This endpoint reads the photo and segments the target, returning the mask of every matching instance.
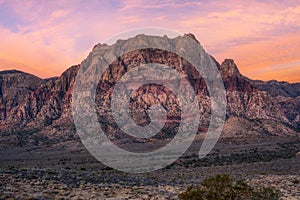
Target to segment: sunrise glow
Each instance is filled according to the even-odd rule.
[[[59,75],[70,66],[81,62],[88,54],[94,45],[117,33],[135,28],[150,27],[159,27],[173,29],[183,33],[194,33],[204,48],[221,63],[226,58],[233,58],[244,75],[254,79],[270,80],[275,79],[281,81],[300,82],[300,1],[295,0],[279,1],[236,1],[232,0],[226,1],[164,1],[160,0],[146,1],[131,0],[117,1],[44,1],[40,0],[32,1],[12,1],[0,0],[0,70],[16,69],[31,73],[43,78]]]

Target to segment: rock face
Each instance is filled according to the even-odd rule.
[[[269,92],[262,90],[256,87],[256,85],[252,83],[252,81],[245,77],[240,74],[233,60],[227,59],[221,64],[221,72],[227,93],[228,109],[228,114],[243,117],[250,119],[272,119],[287,123],[289,123],[289,121],[283,112],[277,100],[269,94]]]
[[[42,84],[43,80],[35,76],[29,74],[14,70],[0,72],[0,104],[1,108],[0,116],[0,120],[7,120],[13,122],[19,122],[25,119],[30,117],[34,111],[29,109],[19,109],[20,103],[26,101],[30,96],[33,91],[34,91]]]
[[[47,79],[41,79],[33,75],[14,70],[0,72],[0,128],[1,146],[33,144],[62,141],[77,139],[71,113],[72,88],[80,65],[69,67],[61,76]],[[234,61],[227,58],[221,65],[216,62],[224,82],[227,94],[227,119],[223,133],[224,137],[260,135],[276,135],[299,134],[300,122],[300,83],[291,84],[284,82],[271,81],[267,82],[251,80],[241,75]],[[210,100],[208,91],[204,80],[190,63],[177,55],[157,49],[144,49],[129,52],[111,64],[104,73],[98,85],[96,97],[98,116],[108,133],[115,124],[109,110],[111,95],[114,84],[129,70],[143,63],[158,63],[171,66],[186,77],[194,89],[200,102],[201,124],[199,131],[206,130],[209,124],[210,110]],[[133,113],[133,117],[137,123],[141,125],[149,123],[149,118],[145,111],[154,103],[159,101],[171,114],[167,116],[174,121],[180,120],[180,107],[175,95],[165,87],[150,84],[140,88],[134,92],[130,106],[134,110],[145,109],[141,112]],[[168,135],[168,129],[176,129],[176,125],[169,124],[161,136]],[[117,138],[123,137],[117,133],[110,137]],[[192,37],[190,33],[185,37]],[[93,51],[99,48],[98,44]]]
[[[72,139],[74,135],[74,131],[70,107],[72,86],[74,82],[79,65],[70,68],[59,77],[56,77],[43,80],[32,75],[16,71],[5,71],[0,73],[1,87],[1,91],[0,100],[1,104],[0,117],[1,115],[0,125],[1,143],[7,145],[24,145],[28,143],[38,144],[40,142],[46,141],[52,138],[60,138],[60,140]],[[63,129],[67,134],[60,134]]]
[[[281,110],[284,114],[284,115],[293,126],[299,129],[300,127],[300,114],[299,116],[300,110],[300,83],[292,83],[292,84],[285,82],[279,82],[275,80],[265,82],[263,81],[251,81],[253,85],[254,85],[258,88],[263,91],[265,91],[277,101],[279,105]]]

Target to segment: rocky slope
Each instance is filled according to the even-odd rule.
[[[275,80],[267,81],[268,82],[263,81],[259,81],[255,80],[257,81],[251,81],[256,87],[263,91],[265,91],[271,95],[271,96],[277,100],[282,111],[286,117],[291,123],[294,127],[300,128],[300,115],[299,117],[300,109],[300,83],[293,83],[291,84],[287,82],[279,82]]]
[[[72,88],[80,64],[69,68],[60,77],[41,79],[33,75],[14,70],[0,72],[0,128],[1,146],[21,145],[63,141],[77,139],[71,113]],[[278,135],[282,136],[299,134],[300,122],[300,83],[292,84],[273,81],[265,82],[251,80],[241,75],[234,61],[227,58],[221,65],[216,62],[223,79],[227,94],[227,119],[223,133],[224,137],[268,135]],[[177,55],[157,49],[144,49],[130,52],[113,62],[103,75],[97,89],[96,101],[99,120],[107,132],[111,133],[110,137],[115,138],[126,137],[114,128],[115,124],[109,108],[112,90],[115,83],[129,70],[143,63],[158,63],[171,66],[186,77],[194,89],[200,102],[201,123],[200,131],[205,130],[209,124],[210,108],[210,99],[204,79],[200,76],[193,66]],[[172,92],[165,87],[149,84],[138,89],[132,96],[133,100],[130,105],[133,110],[133,118],[141,125],[149,123],[149,118],[146,113],[146,109],[156,102],[161,103],[168,111],[168,117],[173,123],[167,123],[160,136],[168,136],[173,134],[168,131],[177,127],[180,116],[179,104]],[[141,112],[134,112],[143,108]],[[191,37],[190,34],[184,37]]]

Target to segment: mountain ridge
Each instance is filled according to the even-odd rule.
[[[75,66],[81,65],[79,64],[75,64],[73,65],[72,65],[63,72],[58,76],[54,76],[43,78],[40,77],[31,73],[17,69],[1,70],[0,69],[0,74],[13,74],[18,73],[31,75],[40,78],[38,79],[46,80],[51,79],[55,79],[59,77],[66,71]],[[266,80],[262,80],[249,78],[243,75],[245,77],[251,81],[254,82],[264,83],[273,84],[280,84],[284,85],[288,84],[293,85],[299,85],[300,83],[300,82],[295,82],[283,81],[279,81],[274,79]],[[226,61],[227,60],[232,60],[234,63],[234,59],[230,58],[225,58],[222,62]],[[237,67],[238,72],[242,75],[238,69]],[[215,58],[214,60],[217,62],[218,62]]]

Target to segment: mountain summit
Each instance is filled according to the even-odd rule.
[[[222,62],[221,67],[221,71],[223,76],[239,76],[241,75],[233,59],[226,59]]]

